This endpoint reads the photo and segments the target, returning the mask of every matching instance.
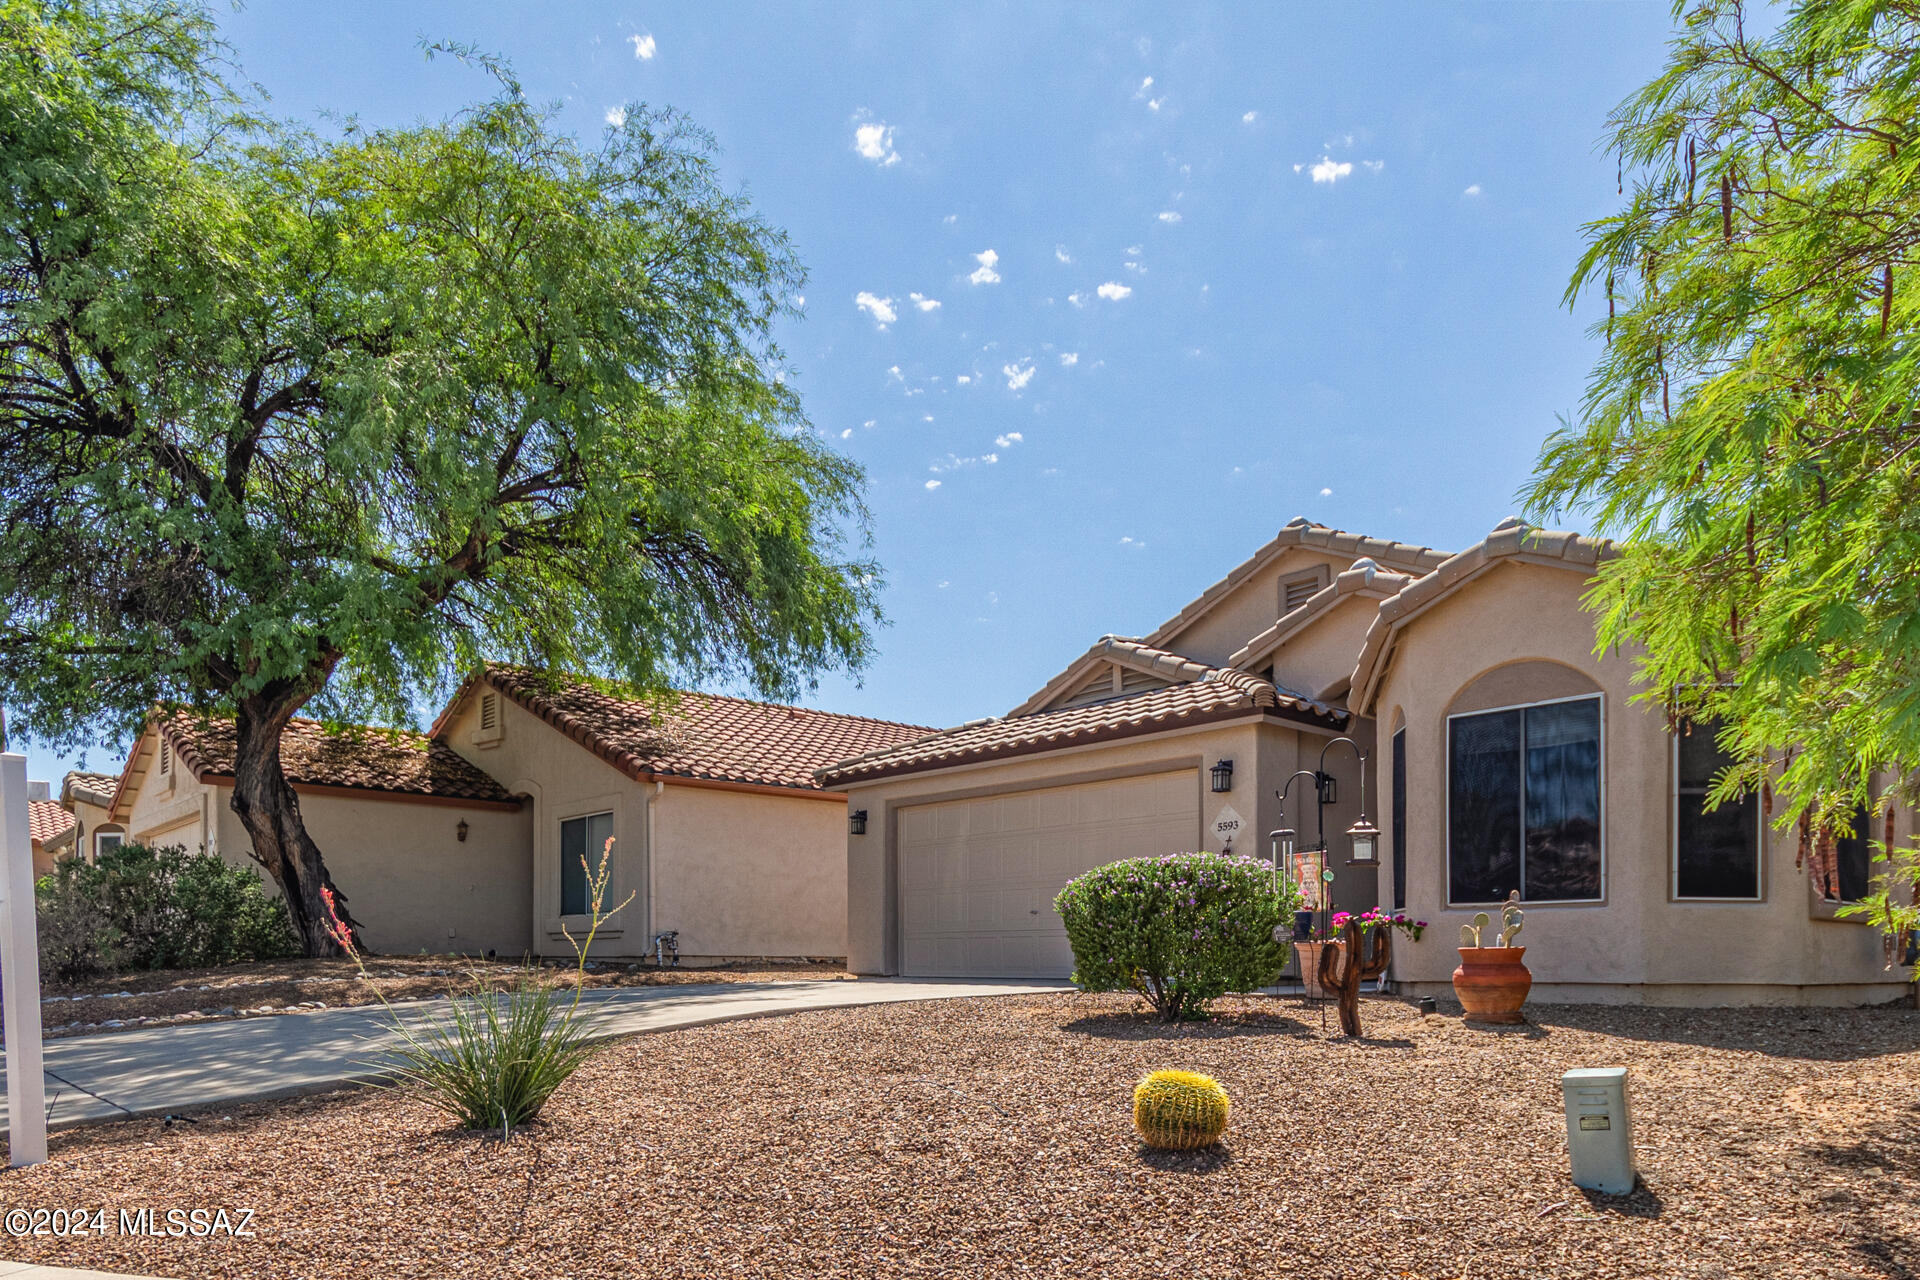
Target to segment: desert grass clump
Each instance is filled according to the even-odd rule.
[[[1151,1148],[1170,1150],[1190,1150],[1212,1145],[1219,1140],[1229,1120],[1230,1100],[1222,1085],[1207,1075],[1179,1070],[1160,1070],[1147,1075],[1134,1091],[1133,1121],[1140,1138]]]
[[[611,910],[604,909],[613,837],[607,838],[596,870],[582,854],[589,896],[590,926],[583,940],[566,935],[576,954],[575,984],[569,998],[532,975],[502,993],[476,977],[468,994],[454,996],[447,1019],[430,1016],[417,1028],[380,995],[400,1043],[383,1067],[406,1090],[454,1118],[467,1130],[499,1131],[503,1138],[536,1117],[553,1094],[595,1050],[589,1024],[580,1014],[587,958],[597,932],[607,919],[632,902],[632,895]],[[366,971],[351,928],[340,918],[331,890],[323,889],[331,937]]]

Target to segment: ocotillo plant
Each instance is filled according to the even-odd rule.
[[[1392,928],[1388,927],[1363,928],[1357,920],[1350,919],[1345,928],[1341,946],[1329,945],[1321,949],[1317,978],[1323,988],[1335,993],[1341,1028],[1346,1035],[1357,1038],[1362,1035],[1358,999],[1360,983],[1367,978],[1378,976],[1386,970],[1390,961]]]

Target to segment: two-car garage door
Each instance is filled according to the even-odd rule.
[[[1081,872],[1114,860],[1194,849],[1199,835],[1199,784],[1197,770],[1183,771],[909,807],[898,811],[902,974],[912,976],[1065,978],[1072,969],[1071,949],[1051,901],[1068,880]]]

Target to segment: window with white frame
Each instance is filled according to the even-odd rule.
[[[1675,817],[1673,859],[1673,896],[1679,899],[1758,900],[1762,897],[1761,859],[1763,820],[1758,796],[1751,793],[1709,809],[1708,797],[1718,778],[1734,761],[1720,746],[1712,726],[1694,725],[1683,728],[1674,739]]]
[[[1594,901],[1603,897],[1602,702],[1598,694],[1452,716],[1448,723],[1448,854],[1449,902],[1461,904],[1495,903],[1517,890],[1523,901]]]
[[[560,855],[560,912],[563,916],[586,915],[590,912],[590,873],[598,873],[605,844],[613,836],[613,814],[606,812],[563,820],[561,824]]]
[[[125,837],[123,832],[97,832],[94,837],[94,851],[96,859],[117,849],[124,843]]]

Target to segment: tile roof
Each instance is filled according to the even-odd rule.
[[[683,692],[664,720],[647,702],[574,677],[495,664],[477,677],[630,776],[664,776],[822,791],[816,770],[835,761],[925,737],[932,728],[696,692]],[[459,705],[472,685],[471,680],[448,708]]]
[[[1298,516],[1286,524],[1276,537],[1145,638],[1147,644],[1156,645],[1169,641],[1209,610],[1222,598],[1288,548],[1298,546],[1316,547],[1357,558],[1366,557],[1391,568],[1412,570],[1423,573],[1435,569],[1449,557],[1449,553],[1422,546],[1382,540],[1336,530]]]
[[[417,796],[492,802],[511,802],[514,798],[502,785],[445,745],[414,731],[370,727],[328,728],[315,720],[295,718],[281,736],[282,769],[291,783]],[[198,778],[232,778],[237,745],[235,721],[230,717],[211,717],[183,709],[158,716],[157,727]]]
[[[1348,595],[1359,593],[1365,598],[1382,599],[1390,597],[1414,581],[1414,576],[1381,568],[1373,559],[1363,557],[1310,598],[1275,622],[1229,658],[1230,665],[1241,667],[1257,664]]]
[[[58,846],[73,834],[76,823],[74,815],[55,802],[34,800],[28,802],[28,823],[30,839],[33,844],[42,848]]]
[[[834,785],[1114,739],[1265,711],[1315,719],[1335,726],[1346,723],[1346,712],[1280,689],[1268,681],[1244,671],[1209,667],[1135,642],[1107,640],[1165,657],[1164,669],[1200,672],[1168,687],[1062,709],[975,721],[898,746],[841,761],[818,771],[823,782]]]
[[[79,801],[104,807],[110,804],[119,782],[119,775],[86,772],[77,770],[68,772],[64,777],[61,792],[63,802]]]
[[[1461,552],[1383,601],[1366,635],[1350,685],[1357,695],[1349,700],[1356,712],[1366,713],[1392,655],[1393,643],[1402,627],[1488,570],[1511,561],[1568,569],[1591,575],[1600,562],[1617,554],[1614,542],[1565,531],[1538,530],[1518,517],[1510,517],[1498,524],[1485,540]]]

